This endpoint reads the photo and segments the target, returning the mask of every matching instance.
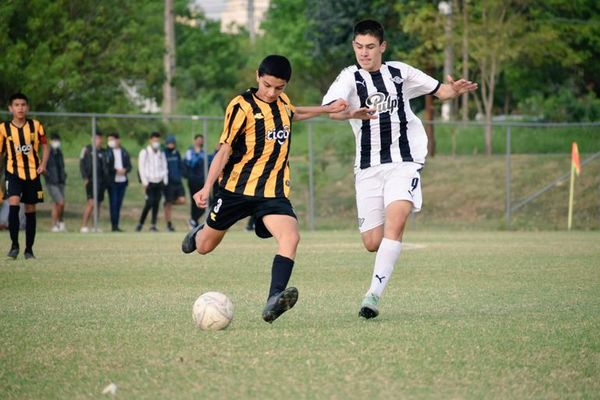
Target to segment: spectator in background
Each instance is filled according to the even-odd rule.
[[[66,231],[66,227],[63,218],[65,203],[65,188],[67,175],[65,169],[64,159],[61,146],[60,136],[56,133],[50,134],[50,151],[45,176],[46,187],[54,203],[51,212],[52,225],[51,232],[62,232]]]
[[[168,183],[168,178],[167,161],[164,153],[161,149],[160,133],[154,131],[150,136],[148,145],[140,151],[138,161],[138,168],[141,182],[145,190],[145,205],[138,224],[135,231],[140,232],[143,228],[148,212],[152,210],[151,224],[150,231],[157,231],[156,225],[159,206],[160,201],[164,188]]]
[[[131,171],[132,167],[130,156],[126,149],[122,148],[119,134],[115,132],[108,135],[107,166],[108,164],[108,193],[109,197],[112,232],[123,232],[119,225],[120,219],[120,213],[128,182],[127,174]]]
[[[194,142],[188,149],[185,154],[184,161],[185,175],[188,180],[188,186],[191,199],[191,209],[189,222],[190,228],[196,227],[205,210],[204,208],[199,208],[193,199],[193,195],[204,186],[205,178],[205,162],[206,154],[203,148],[204,142],[204,137],[198,133],[194,138]]]
[[[185,191],[182,183],[183,167],[183,163],[181,155],[176,147],[176,138],[172,134],[167,136],[165,143],[166,147],[164,151],[167,162],[168,176],[168,183],[165,187],[164,194],[165,199],[164,208],[165,219],[167,224],[167,230],[171,232],[175,231],[172,222],[172,205],[180,205],[185,203]]]
[[[83,213],[82,224],[79,232],[86,233],[90,232],[88,225],[89,219],[92,214],[94,205],[93,167],[93,148],[91,144],[85,146],[82,150],[80,156],[80,172],[85,184],[87,202]],[[97,132],[94,138],[94,142],[96,149],[96,162],[97,166],[96,175],[97,202],[98,216],[101,204],[104,198],[104,193],[106,189],[108,180],[107,175],[108,175],[106,159],[106,150],[102,148],[103,142],[103,136],[101,132]],[[99,228],[97,231],[101,231]]]

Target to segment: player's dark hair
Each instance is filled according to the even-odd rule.
[[[291,65],[289,61],[286,57],[279,55],[269,55],[263,59],[258,69],[258,76],[260,77],[265,75],[269,75],[289,82],[291,78],[292,70]]]
[[[380,45],[384,40],[384,29],[382,25],[378,21],[372,20],[363,20],[357,23],[354,27],[354,39],[358,35],[370,35],[375,37],[379,39]]]
[[[60,140],[60,135],[57,133],[55,132],[50,134],[50,139],[53,140]]]
[[[161,134],[160,133],[155,131],[150,134],[150,139],[155,138],[160,138],[161,136]]]
[[[204,136],[201,134],[197,134],[194,136],[194,140],[195,140],[201,137],[202,138],[204,139]]]
[[[112,137],[116,139],[119,139],[120,136],[119,135],[117,132],[112,132],[108,134],[108,137]]]
[[[9,105],[12,105],[13,101],[18,99],[23,100],[28,104],[29,104],[29,102],[28,98],[25,94],[18,92],[19,93],[15,93],[9,97]]]

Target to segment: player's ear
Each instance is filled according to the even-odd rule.
[[[256,81],[258,84],[259,80],[259,73],[257,69],[256,74]]]
[[[383,41],[380,46],[380,52],[383,54],[385,51],[387,47],[387,42],[385,41]]]

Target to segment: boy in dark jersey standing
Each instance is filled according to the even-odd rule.
[[[6,191],[5,195],[9,203],[9,228],[12,244],[7,256],[13,259],[17,258],[19,251],[19,244],[18,237],[20,224],[19,215],[21,201],[25,205],[26,233],[26,246],[24,252],[25,259],[31,259],[35,258],[32,248],[34,243],[36,232],[36,204],[43,201],[43,192],[40,177],[45,171],[49,156],[49,149],[43,126],[39,121],[27,118],[27,113],[29,109],[28,99],[23,93],[18,93],[11,96],[9,100],[9,110],[12,115],[12,121],[7,121],[0,125],[0,155],[7,153],[6,166]],[[42,156],[40,157],[40,144],[42,148]]]

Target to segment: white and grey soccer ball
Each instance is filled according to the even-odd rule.
[[[193,319],[198,328],[205,330],[221,330],[226,328],[232,321],[234,312],[234,306],[230,299],[224,294],[220,292],[212,291],[211,292],[207,292],[198,297],[193,306]]]

